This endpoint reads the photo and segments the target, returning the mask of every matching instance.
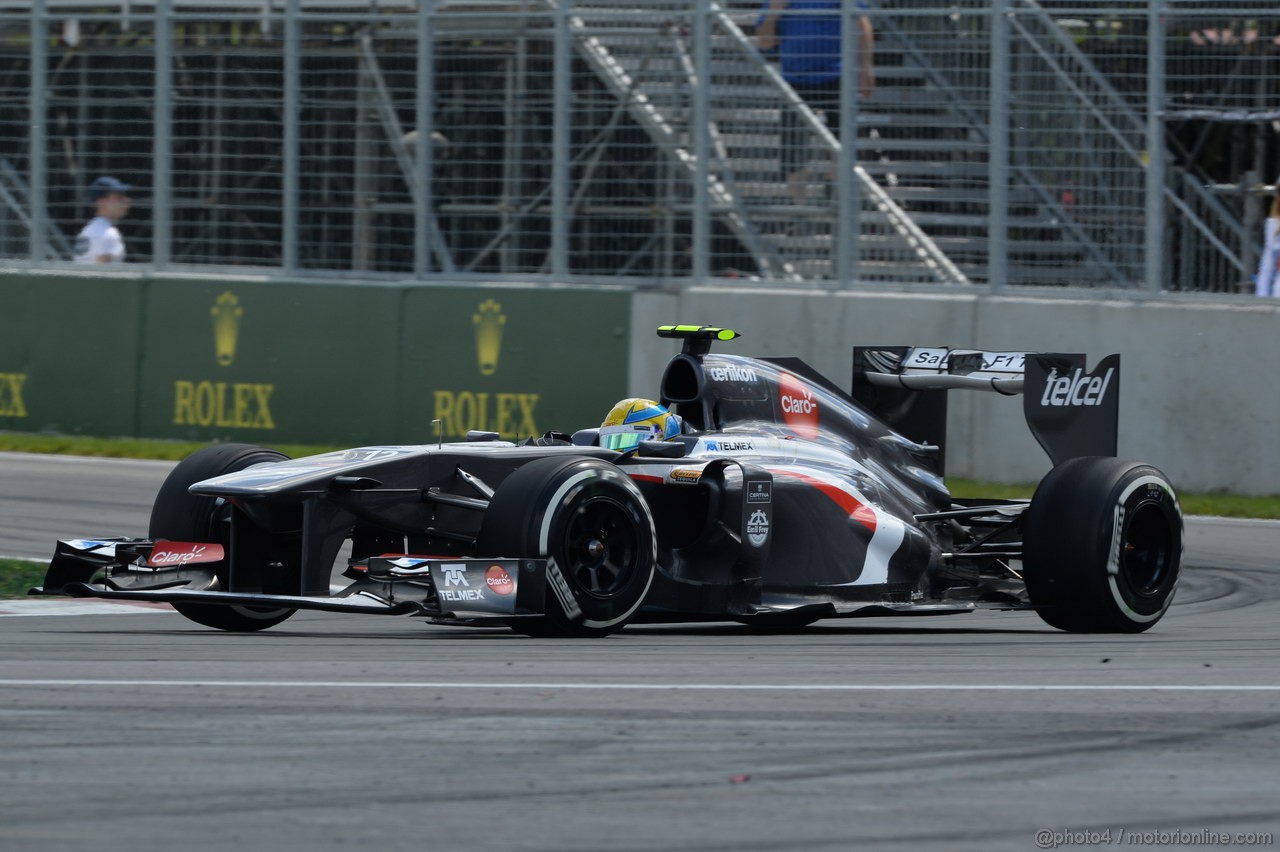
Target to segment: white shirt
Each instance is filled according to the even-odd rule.
[[[99,256],[107,255],[112,263],[123,262],[125,255],[125,246],[120,231],[109,219],[99,216],[90,221],[77,236],[74,248],[74,260],[79,263],[97,263]]]
[[[1265,220],[1265,242],[1256,279],[1256,291],[1258,296],[1280,296],[1280,219],[1270,217]]]

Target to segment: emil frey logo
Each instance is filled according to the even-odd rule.
[[[1085,373],[1082,368],[1076,368],[1072,374],[1059,376],[1056,368],[1052,368],[1046,378],[1045,390],[1039,403],[1043,406],[1063,407],[1096,406],[1103,404],[1108,386],[1116,369],[1109,367],[1103,377],[1091,376]]]
[[[754,547],[762,547],[767,539],[769,532],[769,521],[766,512],[762,509],[758,509],[749,516],[746,528],[747,538]]]

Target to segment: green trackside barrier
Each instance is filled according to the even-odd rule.
[[[0,430],[115,436],[137,435],[136,410],[139,363],[140,320],[144,280],[139,276],[100,277],[0,272]]]
[[[470,430],[494,431],[511,440],[553,430],[567,432],[598,425],[615,402],[626,394],[629,351],[630,293],[564,289],[418,288],[406,291],[401,384],[410,439],[415,442],[434,440],[438,423],[443,440],[458,440]]]
[[[595,425],[626,390],[630,294],[582,290],[286,282],[224,276],[104,277],[2,274],[0,290],[0,429],[260,443],[378,444],[460,440],[468,430],[496,431],[508,438]]]
[[[392,440],[396,431],[400,288],[395,287],[217,279],[156,278],[150,280],[145,306],[139,423],[143,436],[191,440],[222,439],[255,443],[296,442],[334,444]]]

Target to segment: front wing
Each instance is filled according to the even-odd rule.
[[[507,619],[544,615],[547,575],[558,571],[553,561],[528,559],[475,559],[389,554],[352,561],[344,575],[353,582],[328,596],[267,593],[257,590],[222,591],[212,565],[222,561],[223,549],[215,544],[152,541],[145,539],[114,538],[60,540],[42,586],[31,590],[30,594],[204,605],[230,605],[388,615],[413,615],[445,620]]]

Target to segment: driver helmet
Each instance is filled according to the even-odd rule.
[[[599,442],[602,447],[618,451],[625,451],[635,448],[644,440],[670,440],[682,433],[682,419],[657,402],[641,398],[628,398],[620,401],[612,408],[601,425],[599,432]]]

